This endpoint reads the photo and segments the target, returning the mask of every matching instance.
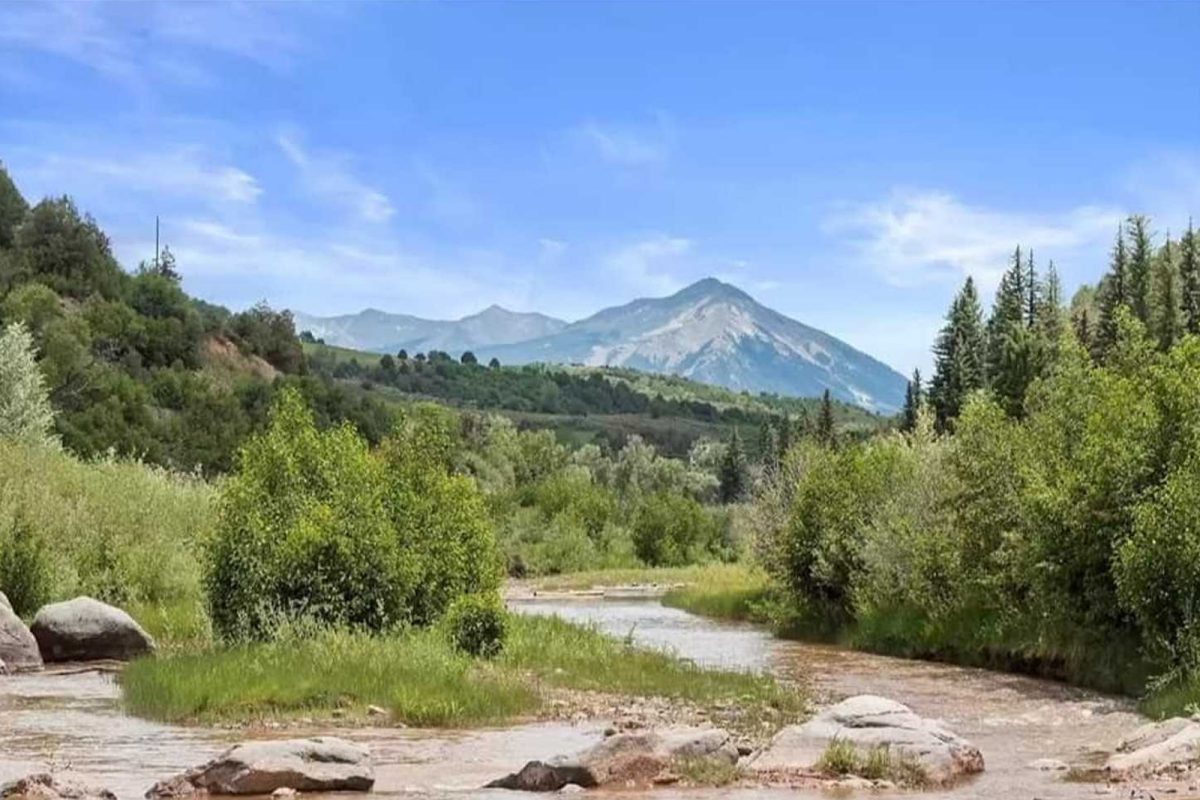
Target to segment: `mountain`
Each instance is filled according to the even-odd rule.
[[[438,349],[456,356],[465,351],[535,339],[556,333],[568,324],[564,321],[536,313],[517,313],[494,305],[478,313],[456,320],[434,320],[370,309],[355,314],[329,317],[318,317],[294,311],[295,324],[298,331],[307,331],[333,345],[382,353],[396,353],[402,348],[414,353]]]
[[[673,374],[738,390],[816,397],[828,387],[833,397],[879,412],[894,413],[902,404],[907,380],[892,368],[833,337],[763,306],[738,288],[709,277],[665,298],[641,299],[603,311],[536,339],[478,349],[482,358],[498,357],[502,363],[550,362],[629,367],[650,372]]]

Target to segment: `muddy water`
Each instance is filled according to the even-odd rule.
[[[784,678],[805,682],[821,701],[869,691],[897,699],[924,715],[938,717],[982,748],[988,771],[976,781],[938,796],[958,798],[1094,798],[1104,787],[1063,782],[1059,776],[1029,769],[1027,764],[1037,758],[1059,758],[1074,764],[1095,759],[1141,721],[1126,701],[1029,678],[889,658],[776,640],[754,627],[713,622],[662,606],[651,599],[542,599],[513,601],[513,609],[525,613],[557,614],[571,620],[594,623],[606,631],[648,646],[665,647],[705,665],[771,671]],[[0,679],[0,782],[49,767],[113,789],[122,798],[138,798],[154,781],[206,760],[236,739],[286,735],[271,731],[217,731],[160,725],[122,715],[113,678],[104,672],[49,672]],[[319,730],[360,741],[371,746],[377,767],[377,794],[420,798],[511,797],[511,793],[478,791],[480,784],[529,760],[575,750],[601,738],[604,722],[577,725],[545,724],[469,732],[379,729]],[[767,798],[830,795],[774,790],[656,791],[655,798]],[[1112,792],[1126,797],[1127,788]]]

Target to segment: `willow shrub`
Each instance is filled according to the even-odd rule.
[[[448,428],[437,416],[426,413],[402,422],[395,435],[374,454],[348,424],[320,431],[298,393],[284,390],[272,410],[267,429],[247,442],[239,454],[237,471],[223,485],[217,531],[210,544],[206,579],[211,616],[216,631],[226,639],[268,638],[281,623],[298,620],[377,631],[402,624],[428,625],[458,595],[495,590],[499,577],[496,548],[479,492],[468,478],[450,474]]]

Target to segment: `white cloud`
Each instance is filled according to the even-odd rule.
[[[669,294],[682,288],[683,282],[673,275],[673,267],[679,266],[681,257],[686,255],[693,249],[693,242],[685,238],[656,235],[618,248],[603,259],[602,266],[610,274],[621,279],[625,284],[635,291],[655,295]]]
[[[280,134],[277,138],[277,143],[290,162],[298,169],[302,183],[311,193],[347,208],[363,221],[375,223],[385,222],[394,214],[395,210],[389,198],[382,192],[368,185],[352,174],[350,161],[347,156],[335,153],[310,153],[301,146],[294,135]]]
[[[666,162],[674,145],[673,129],[665,115],[659,115],[653,124],[645,125],[602,124],[590,121],[578,127],[574,133],[606,162],[623,167],[640,167],[660,165]]]
[[[825,228],[831,233],[849,236],[865,260],[894,286],[912,286],[973,276],[986,291],[995,286],[1014,247],[1019,244],[1058,259],[1106,246],[1124,213],[1115,207],[1085,206],[1049,214],[1005,211],[965,204],[947,192],[908,190],[895,192],[885,200],[851,207],[828,218]]]
[[[260,184],[251,174],[231,165],[218,163],[200,147],[179,147],[159,152],[89,155],[66,152],[41,152],[30,165],[29,174],[40,182],[49,186],[68,187],[75,193],[89,186],[110,186],[123,191],[196,199],[215,204],[226,203],[253,204],[263,192]]]

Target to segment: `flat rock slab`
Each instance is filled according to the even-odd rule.
[[[74,782],[61,779],[45,773],[28,776],[17,781],[0,786],[0,800],[117,800],[114,793],[105,789],[99,789]]]
[[[715,764],[732,765],[738,763],[739,753],[727,731],[714,728],[675,728],[666,730],[616,734],[575,755],[557,757],[550,760],[529,762],[519,771],[492,782],[486,787],[538,792],[557,791],[569,785],[587,788],[610,786],[628,786],[653,784],[669,774],[674,766],[683,761],[709,761]]]
[[[984,760],[978,748],[942,726],[940,722],[920,717],[906,706],[889,699],[872,695],[859,695],[847,699],[820,712],[804,724],[787,726],[778,733],[767,748],[751,761],[749,769],[761,774],[795,775],[813,773],[829,746],[835,742],[847,742],[863,753],[885,747],[892,756],[912,760],[921,766],[928,780],[936,784],[947,784],[963,776],[984,771]]]
[[[4,664],[7,671],[16,672],[42,668],[43,662],[38,643],[30,631],[13,611],[4,598],[4,603],[0,603],[0,663]]]
[[[371,791],[375,781],[370,752],[366,748],[336,737],[316,737],[307,739],[250,742],[235,746],[207,764],[157,784],[145,793],[147,798],[185,797],[203,793],[218,795],[268,795],[284,788],[300,792]]]
[[[1187,718],[1172,718],[1167,720],[1142,726],[1119,744],[1117,750],[1105,763],[1105,771],[1118,778],[1151,776],[1169,772],[1182,772],[1195,768],[1200,757],[1200,722]]]
[[[154,650],[154,641],[128,614],[120,609],[87,597],[79,597],[71,600],[47,605],[38,611],[30,628],[45,662],[84,661],[109,659],[126,660],[150,653]]]

